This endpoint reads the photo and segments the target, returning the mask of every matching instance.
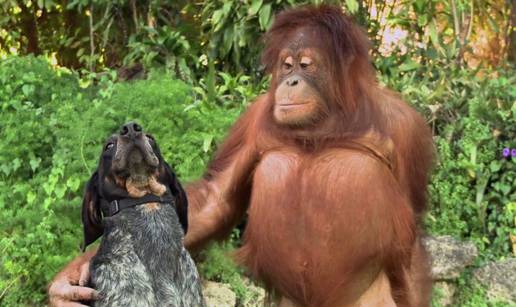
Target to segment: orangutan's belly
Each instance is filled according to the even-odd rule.
[[[277,152],[269,153],[262,159],[255,172],[244,245],[243,262],[260,277],[271,283],[285,293],[289,293],[294,297],[310,296],[309,292],[320,287],[333,287],[345,273],[344,265],[348,251],[342,248],[348,238],[340,232],[343,223],[353,223],[353,216],[346,216],[346,195],[340,195],[339,184],[345,184],[345,169],[339,166],[349,164],[349,158],[358,154],[347,151],[333,151],[317,155],[300,157],[294,154]],[[279,261],[279,259],[288,259],[288,261]],[[317,285],[312,284],[317,281]]]

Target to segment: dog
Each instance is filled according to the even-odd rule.
[[[205,306],[199,276],[193,260],[183,245],[183,239],[188,227],[187,213],[188,205],[186,194],[169,165],[165,162],[155,140],[150,134],[144,133],[142,127],[136,123],[131,122],[122,126],[119,133],[111,136],[105,143],[98,166],[87,184],[82,207],[82,220],[84,228],[84,248],[102,236],[100,246],[90,265],[91,287],[100,291],[100,299],[93,302],[93,306]]]

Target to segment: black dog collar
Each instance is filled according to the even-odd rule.
[[[101,207],[102,213],[104,217],[108,217],[112,216],[116,214],[120,211],[124,209],[148,203],[156,202],[161,203],[168,203],[173,204],[174,198],[170,194],[166,194],[162,196],[159,196],[151,194],[148,194],[140,198],[125,198],[108,202],[107,200],[101,199]]]

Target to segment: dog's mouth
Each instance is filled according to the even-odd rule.
[[[115,178],[117,185],[126,189],[132,197],[139,197],[149,193],[160,194],[163,189],[156,179],[158,175],[159,160],[151,144],[154,141],[149,136],[140,131],[131,130],[125,133],[122,129],[117,138],[117,145],[115,154],[114,154],[111,166],[111,171]]]
[[[135,148],[129,153],[127,160],[127,168],[126,166],[127,171],[123,172],[126,179],[130,177],[133,181],[138,182],[146,183],[150,175],[156,171],[157,166],[153,165],[149,165],[145,160],[141,151]]]
[[[119,137],[117,149],[112,164],[113,169],[117,175],[124,178],[130,177],[138,177],[145,176],[155,171],[159,165],[159,161],[148,141],[132,142],[127,142],[120,138]],[[137,144],[142,143],[144,144]]]
[[[134,147],[127,154],[125,161],[125,167],[114,172],[116,183],[127,191],[130,197],[141,197],[148,194],[162,195],[167,189],[157,181],[158,173],[159,175],[158,165],[153,164],[149,164],[143,153],[138,148]]]

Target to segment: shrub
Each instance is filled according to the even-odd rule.
[[[191,179],[200,175],[213,148],[229,125],[240,112],[238,108],[224,109],[195,102],[192,89],[184,83],[174,80],[162,73],[153,74],[149,80],[114,84],[107,78],[98,86],[82,89],[78,77],[65,70],[53,68],[43,59],[30,57],[24,58],[13,57],[0,64],[0,105],[2,109],[0,116],[2,142],[0,146],[0,217],[1,223],[0,256],[0,289],[4,289],[0,298],[1,305],[38,304],[45,299],[45,285],[65,263],[78,253],[81,239],[80,210],[82,187],[96,166],[102,145],[106,138],[126,121],[135,120],[156,137],[166,160],[174,166],[182,179]]]
[[[459,238],[473,239],[482,252],[481,259],[502,258],[511,254],[511,242],[510,235],[516,235],[514,220],[516,213],[515,207],[516,199],[516,167],[514,158],[503,158],[502,153],[503,148],[516,148],[516,78],[511,71],[488,71],[478,75],[475,71],[460,69],[444,69],[431,65],[413,72],[398,72],[399,76],[381,79],[387,85],[402,93],[406,101],[413,104],[429,119],[429,123],[434,131],[438,159],[429,188],[429,199],[431,207],[427,220],[428,232],[435,234],[451,234]]]
[[[236,265],[232,256],[236,246],[240,240],[240,234],[236,228],[232,233],[229,240],[211,245],[205,250],[200,255],[201,260],[198,266],[199,272],[203,278],[215,281],[229,284],[236,295],[238,300],[242,301],[249,298],[249,293],[246,288],[246,283],[243,277],[244,269]]]

